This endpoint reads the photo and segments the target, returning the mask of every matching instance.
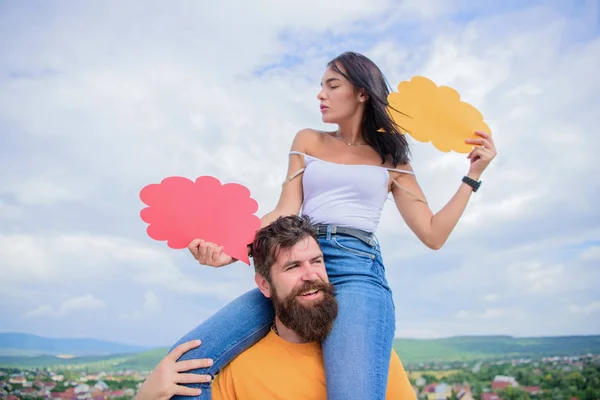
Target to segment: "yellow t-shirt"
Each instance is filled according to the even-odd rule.
[[[322,400],[327,398],[325,373],[320,343],[315,342],[302,344],[291,343],[281,338],[271,330],[268,335],[236,358],[217,375],[212,385],[212,400],[274,400],[278,399],[309,400]],[[388,376],[388,383],[386,399],[414,400],[416,397],[405,371],[396,352],[392,351]]]

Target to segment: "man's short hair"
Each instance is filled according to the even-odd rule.
[[[253,257],[255,272],[264,277],[267,281],[271,282],[271,275],[270,271],[272,266],[276,261],[281,250],[289,249],[299,242],[308,237],[312,237],[318,244],[318,239],[316,231],[309,217],[305,216],[287,216],[280,217],[269,225],[264,227],[257,232],[252,246],[253,250]]]

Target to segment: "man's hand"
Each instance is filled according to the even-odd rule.
[[[173,395],[194,396],[200,396],[201,390],[197,388],[189,388],[179,384],[190,383],[202,383],[211,381],[211,376],[191,373],[184,373],[182,372],[202,368],[206,368],[212,366],[213,362],[211,359],[201,359],[181,361],[177,361],[184,353],[200,345],[200,340],[194,340],[182,344],[178,346],[161,361],[148,377],[142,385],[135,400],[169,400]]]

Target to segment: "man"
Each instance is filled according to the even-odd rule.
[[[257,233],[253,247],[256,284],[264,295],[272,300],[275,311],[275,319],[272,329],[266,336],[227,365],[215,378],[212,384],[212,400],[281,399],[326,399],[326,382],[320,342],[328,335],[337,314],[337,304],[332,286],[329,282],[315,230],[307,218],[296,216],[280,218]],[[209,360],[195,360],[177,361],[184,352],[200,344],[188,342],[181,345],[165,358],[143,384],[137,400],[169,399],[171,395],[198,396],[199,390],[178,385],[182,383],[202,382],[197,375],[182,373],[195,368],[207,367]],[[387,399],[415,399],[415,395],[396,352],[392,352],[388,377]],[[368,374],[368,364],[364,371]]]
[[[329,282],[319,244],[313,227],[307,218],[291,216],[280,218],[257,233],[253,246],[256,283],[263,294],[272,300],[275,310],[275,319],[273,327],[267,336],[236,358],[218,374],[213,383],[212,393],[214,400],[229,399],[243,400],[250,399],[326,399],[326,382],[320,342],[328,335],[337,314],[337,304],[332,286]],[[393,351],[390,364],[387,399],[415,399],[415,394],[397,355]],[[368,374],[368,364],[364,370]]]

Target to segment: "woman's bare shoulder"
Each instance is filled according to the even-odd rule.
[[[322,140],[330,136],[334,133],[332,132],[323,131],[319,130],[310,128],[306,128],[297,132],[296,137],[299,137],[305,139],[315,140],[317,139]]]
[[[393,164],[392,157],[388,155],[385,160],[381,167],[387,168],[393,176],[406,175],[406,172],[415,173],[410,162],[402,164],[403,163]],[[398,170],[401,171],[403,172],[398,172]]]
[[[304,152],[311,148],[315,148],[313,146],[320,144],[323,140],[327,140],[331,133],[310,128],[306,128],[297,132],[292,145],[292,150]]]

